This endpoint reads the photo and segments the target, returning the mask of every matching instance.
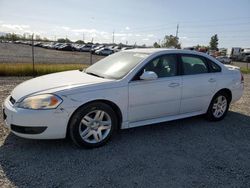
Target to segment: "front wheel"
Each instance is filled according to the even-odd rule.
[[[207,115],[207,118],[212,121],[217,121],[222,120],[225,116],[227,114],[230,102],[229,97],[224,93],[219,93],[215,95],[211,102],[206,115]]]
[[[81,147],[85,147],[92,148],[101,146],[109,140],[116,129],[118,124],[117,116],[113,110],[109,105],[99,102],[95,102],[82,107],[74,114],[72,118],[69,126],[69,130],[70,136],[72,140],[77,146]]]

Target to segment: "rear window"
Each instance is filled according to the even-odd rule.
[[[210,67],[211,70],[209,71],[214,72],[221,72],[221,67],[212,61],[208,59],[207,60],[210,66]]]

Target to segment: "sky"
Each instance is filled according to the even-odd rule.
[[[19,34],[30,33],[51,39],[68,38],[74,41],[81,40],[88,42],[93,38],[94,42],[105,42],[112,43],[113,32],[115,43],[141,44],[151,45],[155,42],[162,42],[165,35],[176,35],[177,24],[179,24],[178,36],[183,47],[193,46],[198,44],[203,45],[208,45],[212,35],[217,34],[219,39],[219,47],[250,47],[250,0],[156,0],[127,0],[125,1],[115,0],[18,0],[0,0],[0,32],[14,32]]]

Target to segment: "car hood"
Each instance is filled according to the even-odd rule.
[[[60,90],[83,85],[89,85],[98,83],[109,82],[113,80],[101,78],[95,76],[89,75],[78,70],[73,70],[75,71],[68,71],[57,73],[47,75],[38,77],[24,82],[19,85],[11,92],[11,96],[17,101],[22,98],[27,96],[42,92],[46,92],[48,90]]]

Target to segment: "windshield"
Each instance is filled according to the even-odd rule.
[[[85,73],[100,77],[107,78],[116,79],[120,79],[122,78],[140,62],[148,56],[148,54],[132,52],[118,52],[103,59],[97,62],[85,70]]]

